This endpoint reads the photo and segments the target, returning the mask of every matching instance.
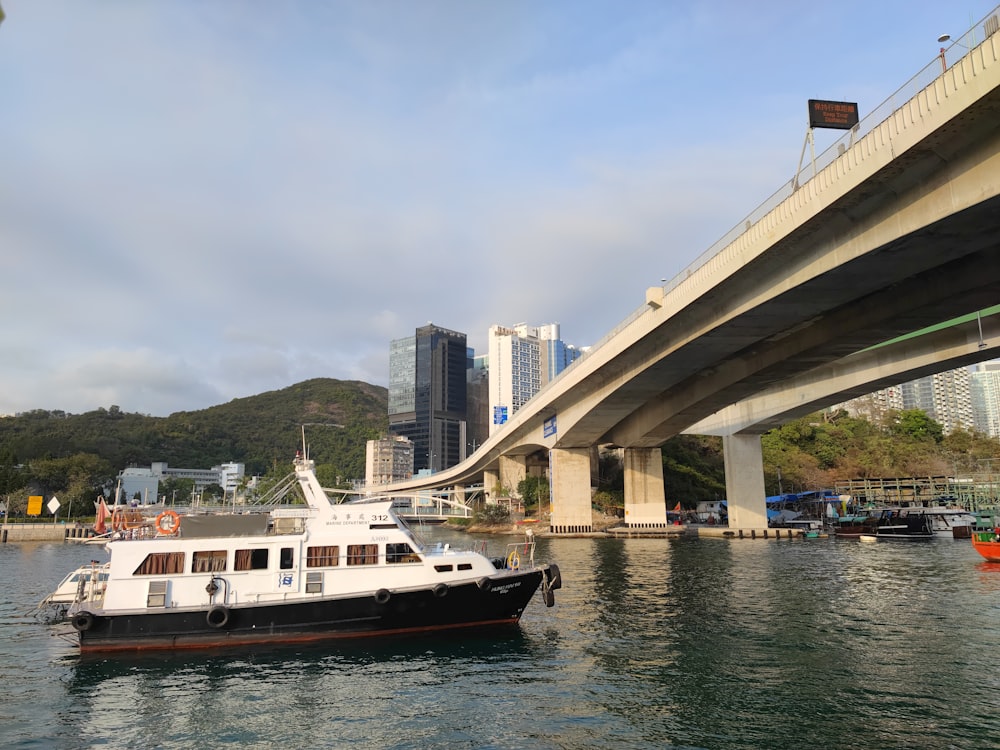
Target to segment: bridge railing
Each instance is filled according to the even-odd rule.
[[[977,24],[947,47],[919,72],[868,114],[853,128],[838,139],[804,169],[800,169],[792,178],[684,269],[664,285],[664,291],[668,292],[677,287],[694,272],[764,217],[820,171],[831,164],[859,139],[873,130],[946,71],[949,66],[948,59],[953,64],[968,55],[988,37],[997,32],[998,14],[1000,10],[999,4]],[[809,175],[804,179],[803,171]]]

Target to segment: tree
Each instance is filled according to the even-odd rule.
[[[924,411],[917,409],[910,409],[898,413],[891,428],[895,434],[907,436],[916,440],[930,439],[937,443],[941,443],[943,439],[943,429],[941,425],[930,418]]]

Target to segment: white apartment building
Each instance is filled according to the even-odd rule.
[[[489,388],[489,418],[491,434],[499,428],[547,383],[555,377],[580,356],[581,351],[560,341],[560,324],[553,323],[535,327],[520,323],[513,326],[490,326],[488,340]]]
[[[975,427],[978,431],[993,437],[1000,437],[1000,362],[993,361],[978,364],[970,375],[970,389]]]

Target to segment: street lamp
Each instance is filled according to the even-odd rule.
[[[939,55],[942,68],[942,73],[945,73],[947,69],[947,64],[945,54],[945,47],[941,46],[939,51]],[[950,34],[944,33],[937,38],[938,43],[941,44],[947,43],[951,39]]]

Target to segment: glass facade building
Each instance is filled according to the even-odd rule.
[[[390,347],[389,408],[389,430],[391,434],[408,438],[413,444],[413,472],[424,470],[437,471],[454,466],[466,457],[466,423],[467,415],[466,376],[469,354],[466,335],[430,324],[417,329],[414,336],[392,341]]]

